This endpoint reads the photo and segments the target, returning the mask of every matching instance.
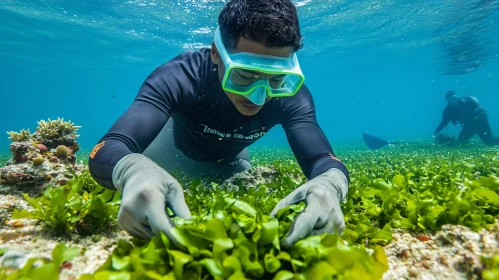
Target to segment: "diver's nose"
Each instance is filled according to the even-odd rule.
[[[248,99],[253,103],[256,105],[260,106],[264,104],[267,96],[267,90],[264,86],[260,86],[252,91],[252,92],[244,96]]]

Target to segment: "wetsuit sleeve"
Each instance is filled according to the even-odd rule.
[[[436,135],[439,133],[447,126],[451,119],[450,114],[450,110],[448,106],[447,106],[444,111],[443,113],[442,120],[436,130],[435,129],[434,135]]]
[[[337,168],[341,170],[350,182],[349,174],[346,167],[336,156],[326,136],[317,121],[315,107],[311,94],[307,87],[303,85],[299,92],[294,96],[289,98],[284,104],[283,113],[281,122],[291,148],[303,172],[309,180],[319,175],[332,168]]]
[[[131,105],[118,119],[101,139],[90,154],[89,163],[89,169],[92,176],[99,184],[110,189],[115,189],[112,180],[112,173],[117,162],[125,156],[132,153],[141,153],[145,150],[158,134],[166,123],[170,116],[181,104],[183,95],[197,87],[195,74],[198,70],[196,63],[192,61],[192,56],[187,53],[177,57],[157,68],[149,75],[141,87],[135,99]]]

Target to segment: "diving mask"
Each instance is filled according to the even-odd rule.
[[[222,88],[226,91],[244,96],[257,105],[263,105],[267,96],[276,97],[281,97],[292,96],[297,93],[304,81],[304,77],[302,73],[295,53],[289,58],[240,52],[232,54],[228,53],[223,43],[219,28],[216,29],[214,41],[225,67],[225,71],[222,83]]]

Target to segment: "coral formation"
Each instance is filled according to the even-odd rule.
[[[13,156],[13,158],[7,163],[24,163],[28,161],[29,159],[34,157],[34,152],[36,149],[32,146],[30,142],[13,142],[10,146],[10,150]]]
[[[30,186],[42,185],[45,181],[45,177],[43,173],[35,169],[30,165],[24,164],[15,164],[13,165],[9,165],[0,169],[0,184],[5,185]]]
[[[9,140],[14,141],[20,142],[27,141],[31,138],[30,129],[24,130],[23,128],[20,132],[16,132],[12,131],[7,132],[7,133],[9,136]]]
[[[76,126],[70,121],[64,121],[64,119],[59,118],[56,120],[52,120],[48,119],[48,121],[43,120],[39,121],[36,131],[33,135],[33,138],[40,143],[45,145],[47,148],[52,149],[62,145],[69,147],[74,153],[79,149],[79,145],[78,145],[75,140],[78,136],[77,131],[81,126]]]
[[[48,150],[48,148],[43,144],[37,144],[35,145],[40,151],[41,152],[47,152]]]
[[[32,160],[34,166],[38,166],[42,164],[43,164],[44,160],[44,158],[42,157],[37,157]]]
[[[80,135],[76,135],[76,131],[82,127],[76,126],[70,121],[64,121],[64,119],[59,118],[56,120],[50,120],[46,121],[42,120],[38,122],[37,132],[43,137],[49,139],[72,134],[77,137]]]
[[[63,145],[59,145],[56,149],[55,154],[57,157],[64,159],[66,158],[71,154],[70,149]]]
[[[7,132],[11,141],[16,142],[26,142],[30,141],[35,143],[36,146],[40,151],[45,152],[50,149],[54,149],[61,145],[68,147],[73,153],[79,150],[79,144],[75,141],[78,136],[77,131],[82,126],[76,126],[70,121],[66,121],[62,118],[58,118],[55,120],[48,119],[48,121],[42,120],[38,121],[38,125],[35,132],[31,135],[29,129],[25,130],[23,129],[19,132],[11,131]]]
[[[4,167],[0,168],[0,185],[28,187],[38,186],[40,190],[47,184],[51,183],[58,185],[62,185],[72,178],[74,173],[78,174],[84,167],[76,163],[76,158],[75,153],[79,150],[79,145],[76,141],[76,132],[79,126],[76,126],[70,121],[58,118],[57,120],[39,121],[36,132],[30,135],[29,130],[21,130],[21,132],[9,132],[9,139],[13,141],[10,146],[12,157]]]

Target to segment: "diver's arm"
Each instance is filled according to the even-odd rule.
[[[449,121],[442,121],[439,125],[435,131],[433,135],[436,136],[438,134],[448,125]]]
[[[142,153],[154,139],[169,118],[169,114],[164,112],[154,105],[140,100],[135,100],[128,110],[116,121],[106,135],[100,139],[99,143],[95,147],[89,158],[89,169],[92,176],[98,183],[107,188],[115,190],[112,178],[114,168],[119,161],[126,156],[133,153]]]
[[[297,241],[307,236],[336,233],[341,235],[345,227],[344,215],[341,209],[341,203],[347,196],[349,180],[348,171],[344,164],[335,157],[332,149],[325,135],[317,123],[313,101],[309,91],[304,84],[297,95],[290,97],[289,102],[285,102],[289,106],[283,106],[284,117],[281,121],[291,147],[304,173],[309,180],[282,199],[271,212],[271,216],[275,216],[279,210],[302,201],[306,203],[305,210],[296,217],[291,228],[281,244],[285,248],[289,248]]]
[[[191,215],[185,200],[182,186],[174,177],[142,153],[154,139],[166,123],[169,117],[178,109],[188,96],[193,96],[200,80],[198,75],[201,63],[207,61],[201,52],[188,52],[157,68],[145,81],[132,105],[117,121],[96,147],[94,152],[90,155],[89,166],[91,174],[97,182],[109,189],[115,189],[121,192],[121,203],[117,219],[118,225],[134,237],[148,239],[163,232],[176,247],[181,247],[171,230],[174,224],[165,211],[165,205],[169,206],[175,216],[185,219],[190,219]]]
[[[450,120],[450,111],[449,107],[446,107],[443,114],[442,120],[439,125],[435,131],[433,135],[435,136],[439,133],[449,124]]]
[[[308,179],[312,179],[333,168],[341,170],[349,181],[349,175],[346,167],[335,155],[327,138],[317,122],[314,103],[311,95],[307,87],[304,84],[297,95],[290,97],[295,99],[291,106],[287,106],[282,120],[282,124],[290,146],[303,172]]]
[[[100,139],[90,156],[89,163],[89,169],[91,174],[98,183],[109,189],[116,189],[112,178],[114,168],[121,159],[132,153],[142,153],[154,139],[165,125],[170,116],[179,106],[184,93],[192,92],[198,86],[191,81],[198,81],[196,75],[202,58],[200,54],[189,52],[175,58],[154,70],[142,85],[136,98],[130,107],[113,125],[106,135]]]

